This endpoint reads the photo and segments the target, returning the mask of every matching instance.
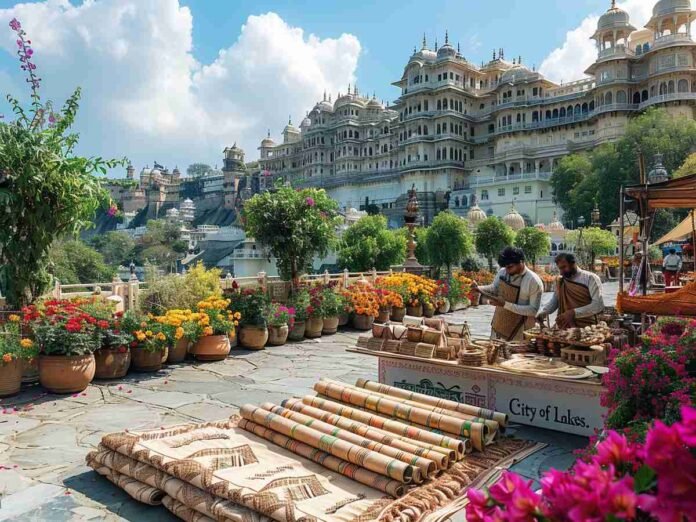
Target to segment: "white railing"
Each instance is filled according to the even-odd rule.
[[[655,104],[667,102],[671,101],[686,100],[696,100],[696,93],[681,92],[683,93],[674,93],[661,95],[650,98],[639,105],[638,108],[642,109]]]
[[[690,34],[683,33],[674,34],[659,36],[655,39],[652,49],[668,45],[674,43],[678,43],[687,42],[692,43],[693,41]]]

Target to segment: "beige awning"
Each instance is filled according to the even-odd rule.
[[[658,245],[673,242],[682,241],[692,236],[693,231],[692,214],[695,211],[691,211],[687,217],[673,229],[658,240],[653,244]]]

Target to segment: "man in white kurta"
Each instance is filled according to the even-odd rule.
[[[501,252],[498,261],[501,268],[496,275],[492,284],[480,287],[484,292],[498,296],[496,300],[489,300],[489,304],[496,307],[492,323],[492,338],[510,341],[517,340],[523,340],[524,331],[534,326],[536,316],[539,310],[543,291],[543,283],[537,274],[526,267],[524,253],[520,248],[508,247]],[[474,291],[479,287],[474,286]]]

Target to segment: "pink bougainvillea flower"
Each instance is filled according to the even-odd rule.
[[[696,408],[685,406],[681,407],[681,422],[677,423],[675,427],[681,439],[688,447],[692,449],[696,448]]]
[[[632,462],[635,455],[635,451],[630,445],[625,437],[614,431],[610,431],[608,435],[597,447],[597,454],[595,459],[599,464],[604,465],[612,464],[615,466]]]
[[[315,205],[315,200],[311,197],[307,197],[305,200],[306,205],[310,207],[314,207]]]
[[[14,18],[9,22],[9,26],[13,31],[17,31],[21,29],[21,23],[15,18]]]

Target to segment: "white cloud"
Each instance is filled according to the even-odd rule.
[[[296,124],[326,90],[334,93],[353,82],[361,47],[357,38],[349,34],[322,39],[290,26],[275,13],[248,17],[236,41],[220,52],[212,63],[200,64],[193,55],[192,14],[176,0],[86,0],[77,7],[66,0],[48,0],[43,3],[20,4],[0,11],[0,46],[11,53],[15,52],[14,38],[7,25],[12,17],[18,17],[32,39],[37,64],[43,79],[42,92],[60,102],[78,85],[84,89],[78,124],[82,137],[80,147],[84,154],[118,157],[126,155],[139,167],[156,159],[161,163],[183,167],[194,161],[221,163],[222,149],[235,141],[246,150],[248,160],[257,158],[256,147],[269,126],[277,137],[291,113]],[[0,70],[0,87],[8,87],[7,71]],[[20,74],[12,69],[12,77]]]
[[[569,31],[563,44],[551,52],[543,61],[539,69],[542,74],[551,80],[558,82],[568,82],[581,79],[585,76],[584,72],[590,64],[596,60],[597,55],[596,44],[590,38],[596,30],[599,15],[591,15],[582,20],[578,27]],[[627,0],[616,5],[630,14],[631,24],[638,29],[642,28],[649,19],[652,12],[652,7],[657,0]]]

